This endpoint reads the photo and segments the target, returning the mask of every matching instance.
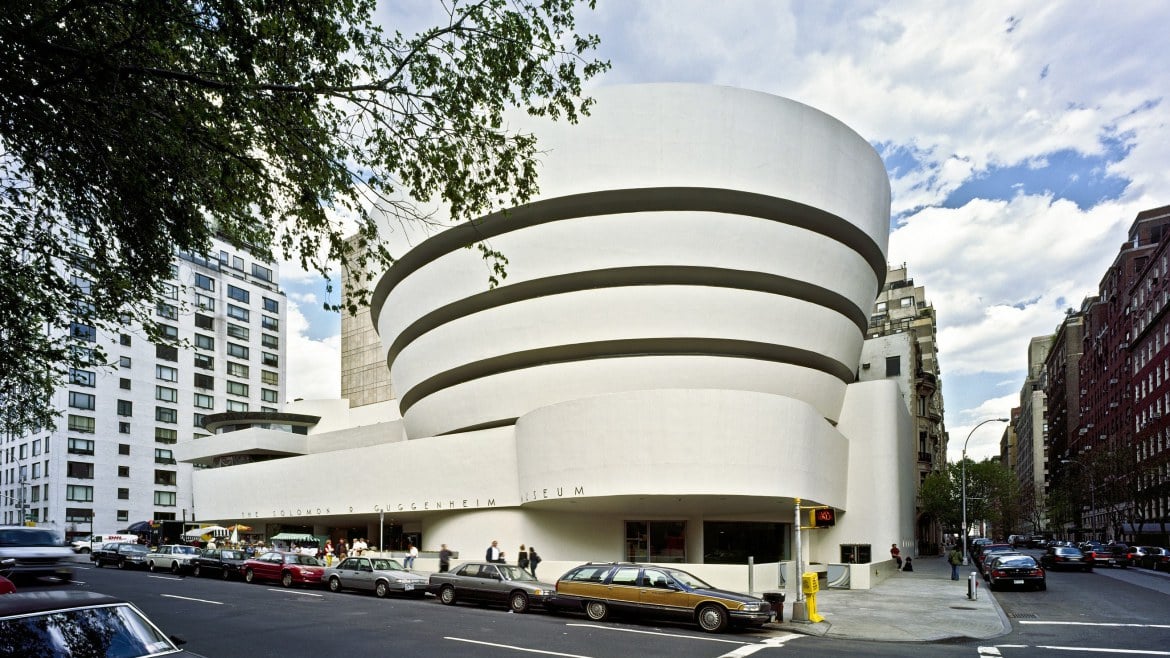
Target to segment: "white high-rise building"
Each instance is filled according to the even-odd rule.
[[[182,347],[155,345],[140,328],[129,326],[114,335],[78,324],[72,333],[103,347],[108,364],[70,371],[67,384],[55,393],[54,405],[62,411],[56,428],[22,436],[6,437],[0,456],[0,513],[5,524],[21,523],[21,518],[57,528],[68,537],[115,531],[141,521],[194,520],[200,517],[193,505],[192,464],[177,463],[172,453],[176,444],[196,440],[210,433],[200,425],[206,415],[224,411],[275,412],[283,404],[286,386],[285,353],[286,299],[279,287],[277,266],[216,240],[210,261],[189,253],[176,255],[164,300],[156,306],[155,315]]]

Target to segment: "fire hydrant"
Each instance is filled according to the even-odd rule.
[[[810,622],[818,623],[824,621],[824,617],[818,614],[816,608],[816,594],[819,590],[819,586],[818,573],[802,573],[802,591],[806,598],[807,617]]]

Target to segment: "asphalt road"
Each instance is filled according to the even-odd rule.
[[[1047,592],[997,592],[993,594],[1013,623],[1011,635],[981,642],[903,644],[836,640],[764,630],[708,635],[689,625],[638,624],[636,620],[594,623],[583,616],[556,616],[538,612],[522,615],[471,605],[442,606],[435,599],[377,598],[369,594],[329,592],[322,588],[282,588],[277,584],[251,585],[236,581],[92,568],[82,561],[70,585],[47,580],[17,584],[22,590],[64,587],[90,589],[135,601],[162,630],[187,640],[186,649],[209,657],[392,656],[502,656],[544,655],[593,658],[643,656],[743,658],[747,656],[961,656],[968,657],[1019,656],[1170,655],[1170,575],[1137,570],[1100,570],[1089,574],[1060,572],[1050,574]]]

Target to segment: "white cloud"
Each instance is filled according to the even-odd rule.
[[[308,337],[309,322],[296,303],[290,303],[287,309],[287,343],[286,356],[288,360],[286,392],[289,400],[300,398],[309,399],[336,399],[340,397],[340,334],[334,334],[322,340],[314,340]]]

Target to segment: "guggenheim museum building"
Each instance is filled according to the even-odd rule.
[[[593,113],[575,126],[517,114],[511,128],[536,134],[540,149],[539,194],[530,202],[416,241],[377,282],[369,315],[377,368],[384,369],[381,401],[360,405],[351,400],[296,401],[276,414],[222,413],[206,418],[211,435],[176,445],[176,457],[195,464],[194,497],[198,519],[246,523],[263,536],[295,529],[400,549],[410,540],[427,552],[445,544],[477,559],[494,539],[511,559],[521,543],[535,546],[546,561],[618,560],[734,564],[792,559],[799,504],[835,509],[835,526],[802,534],[804,559],[825,563],[857,561],[856,547],[871,547],[874,559],[884,558],[889,544],[913,545],[915,493],[912,420],[895,380],[858,381],[859,362],[870,312],[885,275],[891,189],[883,162],[867,141],[829,114],[782,97],[734,88],[680,83],[597,88]],[[508,257],[507,277],[489,290],[487,267],[472,245],[483,240]]]

